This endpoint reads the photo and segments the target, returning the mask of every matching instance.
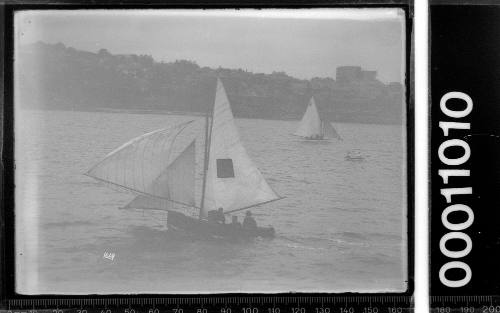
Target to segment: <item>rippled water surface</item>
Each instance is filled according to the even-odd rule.
[[[345,141],[307,142],[291,135],[298,122],[251,119],[237,119],[236,124],[248,153],[262,172],[269,183],[284,199],[252,209],[259,225],[273,225],[277,232],[277,238],[270,240],[259,239],[243,242],[215,240],[200,240],[166,230],[164,213],[121,210],[134,196],[107,187],[83,174],[108,153],[130,139],[150,131],[192,119],[200,117],[144,114],[56,111],[17,111],[16,116],[16,153],[17,289],[24,293],[158,293],[322,291],[345,292],[402,291],[406,289],[406,175],[403,126],[399,125],[370,125],[337,123],[335,127]],[[360,150],[363,161],[347,161],[345,155],[356,148]],[[104,257],[105,252],[114,254],[113,260]]]

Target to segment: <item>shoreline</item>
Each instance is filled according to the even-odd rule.
[[[180,111],[176,111],[156,109],[118,109],[102,107],[91,109],[79,109],[57,108],[40,108],[24,107],[19,110],[35,111],[55,111],[92,112],[111,113],[134,114],[168,115],[203,117],[206,115],[202,112]],[[332,123],[348,123],[353,124],[376,125],[403,125],[403,123],[378,122],[366,121],[367,122],[352,120],[333,120]],[[276,118],[256,117],[247,117],[235,116],[235,119],[260,119],[265,120],[288,121],[298,121],[302,118],[284,118],[280,119]]]

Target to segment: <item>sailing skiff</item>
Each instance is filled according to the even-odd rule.
[[[104,159],[89,170],[86,174],[100,181],[131,192],[137,196],[124,208],[167,211],[167,224],[169,229],[180,230],[204,236],[216,236],[236,238],[263,237],[273,237],[275,232],[273,227],[244,228],[238,224],[226,224],[213,222],[208,219],[208,212],[223,208],[225,214],[230,214],[281,199],[279,195],[270,187],[259,170],[250,158],[241,142],[228,99],[222,82],[218,79],[214,104],[205,120],[203,179],[200,202],[196,202],[195,189],[195,160],[196,142],[194,138],[178,155],[172,149],[177,138],[193,121],[185,122],[170,128],[160,129],[133,139],[107,155]],[[196,218],[180,212],[179,208],[195,208],[199,214]]]
[[[299,136],[307,140],[324,140],[330,138],[334,138],[339,140],[343,140],[342,139],[330,122],[325,119],[322,119],[319,114],[314,98],[315,97],[311,97],[306,110],[304,114],[294,135]]]

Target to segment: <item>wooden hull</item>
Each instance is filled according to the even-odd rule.
[[[232,239],[242,239],[259,237],[270,238],[274,238],[275,234],[274,228],[270,227],[258,227],[254,230],[245,229],[240,226],[236,226],[231,224],[222,224],[214,223],[187,216],[178,212],[168,211],[167,224],[169,229],[180,230],[184,231],[188,233],[205,237],[209,236],[212,237],[220,237]]]

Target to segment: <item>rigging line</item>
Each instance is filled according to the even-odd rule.
[[[110,181],[106,181],[100,178],[96,177],[87,174],[83,174],[85,175],[93,178],[106,184],[113,185],[125,190],[133,192],[133,193],[159,199],[179,204],[186,206],[195,208],[200,209],[200,208],[194,205],[188,204],[178,201],[155,195],[124,186]]]
[[[158,155],[158,142],[161,137],[159,136],[155,136],[153,139],[152,159],[152,164],[155,164],[155,172],[159,170],[161,173],[160,161],[161,161],[159,156]]]
[[[285,198],[287,197],[282,196],[278,193],[276,191],[270,184],[266,182],[273,193],[278,196],[278,199],[275,200],[280,200]]]
[[[250,209],[250,208],[265,204],[279,200],[286,198],[284,197],[280,197],[275,199],[274,199],[260,203],[256,204],[241,208],[232,210],[225,212],[224,213],[224,214],[228,214],[243,210]]]
[[[151,137],[147,139],[145,146],[146,151],[148,156],[143,158],[143,162],[141,163],[147,163],[146,171],[145,172],[147,175],[146,180],[148,183],[153,181],[154,177],[150,174],[155,171],[155,167],[154,169],[153,166],[154,162],[152,160],[152,156],[154,148],[154,139],[155,138]],[[145,190],[150,187],[145,185],[143,190]]]
[[[200,213],[199,217],[202,218],[201,214],[205,204],[206,187],[207,181],[207,175],[209,164],[209,157],[210,151],[211,137],[213,126],[213,117],[215,104],[215,100],[217,95],[217,89],[215,94],[214,101],[213,105],[208,107],[206,118],[205,137],[205,146],[203,178],[202,189],[202,196],[200,202]]]
[[[168,171],[168,167],[172,164],[170,164],[170,160],[173,149],[173,144],[174,146],[175,141],[180,133],[190,124],[195,120],[192,120],[184,124],[177,133],[172,137],[171,144],[171,149],[169,149],[168,154],[167,160],[168,164],[167,164],[166,168]],[[172,162],[176,160],[184,151],[185,149],[191,145],[192,141],[190,141],[189,144],[184,147],[179,154]],[[164,145],[162,148],[163,149]]]
[[[178,133],[182,131],[191,121],[174,126],[176,127],[162,129],[149,138],[141,144],[143,146],[142,153],[141,165],[142,171],[141,175],[142,181],[142,186],[144,190],[148,188],[154,186],[146,186],[145,180],[150,180],[154,181],[155,177],[153,177],[152,173],[157,171],[162,173],[163,169],[160,165],[154,166],[154,164],[160,164],[163,162],[153,162],[153,160],[159,161],[158,153],[158,149],[162,156],[165,147],[169,143],[171,138],[168,135],[177,128],[181,128]],[[150,152],[149,153],[149,159],[146,158],[146,151]],[[162,141],[160,145],[155,144],[160,140]],[[147,171],[144,170],[145,164],[146,162]],[[148,177],[145,177],[146,172]],[[166,130],[168,133],[164,134]]]
[[[138,189],[140,188],[140,182],[139,184],[140,178],[139,176],[143,177],[142,176],[142,166],[144,162],[140,162],[140,168],[139,170],[139,166],[135,166],[138,164],[134,164],[133,175],[133,177],[134,187]],[[135,148],[133,153],[137,158],[139,160],[144,160],[139,157],[140,153],[140,149],[143,147],[143,143],[144,142],[140,141],[135,145]],[[134,163],[136,163],[135,160]]]
[[[129,166],[126,165],[124,169],[125,169],[127,175],[126,177],[131,181],[127,184],[133,185],[134,188],[137,189],[137,187],[135,184],[135,175],[134,173],[136,166],[137,161],[135,153],[137,148],[137,143],[134,143],[130,148],[130,152],[127,156],[126,164],[128,163],[131,165]]]
[[[148,173],[148,182],[154,182],[154,176],[151,174],[157,170],[157,169],[154,165],[154,154],[155,142],[154,137],[151,137],[150,139],[150,143],[151,149],[149,149],[149,155],[148,162],[149,166]],[[148,186],[148,188],[152,187],[153,186]]]
[[[163,148],[161,144],[163,137],[159,137],[154,139],[154,158],[156,167],[154,172],[156,173],[160,173],[158,176],[154,177],[153,183],[155,181],[156,181],[161,178],[163,172],[168,169],[168,164],[170,157],[167,157],[166,164],[164,167],[164,161],[162,157]],[[168,151],[169,154],[173,148],[173,141],[170,137],[168,140],[170,145],[170,149]],[[155,183],[152,187],[152,188],[156,188],[158,187]]]
[[[173,150],[173,148],[175,141],[180,133],[189,125],[194,121],[192,120],[188,122],[173,136],[171,143],[169,151],[168,149],[167,163],[168,161],[167,166],[165,170],[167,171],[166,176],[167,174],[167,191],[169,198],[171,195],[171,189],[168,183],[169,171],[171,154]],[[182,150],[180,154],[171,162],[175,162],[177,158],[179,158],[182,154],[192,143],[191,141],[190,144]]]
[[[141,165],[141,175],[142,189],[144,190],[146,189],[145,184],[144,171],[144,163],[146,162],[142,162]],[[142,160],[144,160],[145,151],[145,147],[146,147],[148,142],[146,140],[145,142],[141,142],[142,148]]]
[[[191,121],[184,122],[176,126],[180,129],[175,133],[174,137],[168,138],[170,141],[170,143],[171,149],[168,150],[167,167],[171,164],[170,163],[171,154],[173,150],[173,146],[178,136],[187,126],[191,124],[194,120],[189,120]],[[165,146],[165,142],[164,142],[161,147],[161,150],[162,152]],[[181,153],[183,151],[182,149]]]
[[[135,171],[136,167],[135,164],[137,160],[136,161],[135,155],[137,148],[138,144],[136,143],[134,143],[131,147],[131,153],[127,156],[127,160],[129,157],[132,161],[131,171],[129,171],[129,167],[125,166],[125,168],[126,172],[130,172],[132,180],[130,185],[133,185],[134,188],[137,189],[137,187],[135,184]]]
[[[171,193],[171,189],[169,185],[169,175],[170,177],[169,171],[171,154],[173,149],[174,144],[174,140],[170,140],[170,138],[167,139],[169,140],[164,140],[161,148],[162,152],[167,144],[168,143],[170,147],[167,152],[166,161],[165,176],[166,174],[165,180],[166,178],[166,186],[163,186],[167,189],[166,192],[167,197],[170,198],[172,197]],[[165,207],[169,207],[169,203],[162,203]],[[160,175],[156,178],[159,179],[163,174],[163,170]],[[174,162],[175,160],[171,161]]]
[[[123,210],[140,210],[144,211],[148,210],[165,211],[169,212],[170,211],[174,211],[169,209],[155,208],[134,208],[122,207],[118,209]]]

